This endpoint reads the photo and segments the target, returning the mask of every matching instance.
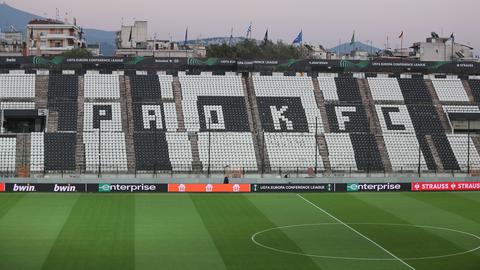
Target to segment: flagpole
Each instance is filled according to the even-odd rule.
[[[454,59],[454,52],[455,38],[453,32],[451,36],[452,40],[452,55],[451,60],[453,63]]]
[[[403,60],[403,34],[402,32],[401,43],[401,57]]]

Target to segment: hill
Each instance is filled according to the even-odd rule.
[[[40,19],[44,17],[23,11],[10,6],[5,3],[0,3],[0,27],[5,30],[11,26],[20,31],[25,32],[26,30],[26,26],[30,20],[35,19]],[[115,32],[111,31],[107,31],[95,29],[90,29],[86,28],[88,29],[84,29],[87,41],[89,44],[94,43],[100,43],[103,55],[112,55],[115,49]]]

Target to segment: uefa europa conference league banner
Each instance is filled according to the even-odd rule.
[[[63,183],[59,184],[49,183],[0,183],[0,192],[49,192],[68,193],[81,192],[104,193],[163,193],[167,192],[174,193],[238,193],[261,192],[290,192],[294,193],[303,192],[394,192],[411,191],[415,192],[430,191],[480,191],[480,182],[415,182],[411,183],[339,183],[335,184],[329,183],[314,184],[310,183],[306,184],[137,184],[119,184],[107,183],[93,184]]]
[[[251,192],[335,192],[335,184],[251,184]]]

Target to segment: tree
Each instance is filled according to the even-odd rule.
[[[84,48],[76,48],[78,49],[73,49],[62,53],[62,56],[67,57],[92,57],[92,56],[91,52]]]
[[[276,43],[269,41],[258,44],[256,40],[245,40],[238,43],[234,46],[228,46],[227,44],[215,45],[211,45],[207,47],[207,57],[224,58],[253,59],[265,59],[269,60],[280,59],[296,59],[308,57],[308,52],[300,47],[295,46],[279,41]]]

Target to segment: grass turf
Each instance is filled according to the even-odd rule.
[[[446,255],[464,252],[480,246],[480,239],[468,234],[480,235],[480,193],[467,192],[463,193],[388,193],[302,194],[303,198],[295,194],[35,194],[0,194],[0,269],[116,269],[333,269],[403,269],[434,270],[450,269],[477,270],[480,266],[480,249],[453,257]],[[252,235],[267,229],[272,229],[256,236],[254,241],[271,249],[256,245],[251,239]],[[322,256],[347,257],[343,259],[322,258]],[[429,259],[417,259],[421,257],[437,257]],[[305,256],[291,253],[314,255]],[[288,226],[281,229],[275,227]]]

